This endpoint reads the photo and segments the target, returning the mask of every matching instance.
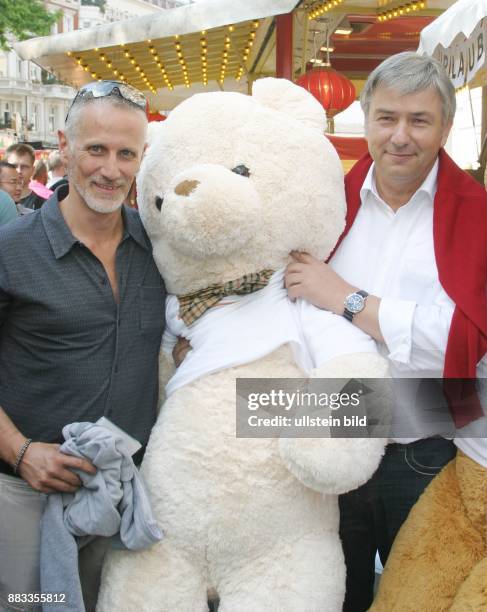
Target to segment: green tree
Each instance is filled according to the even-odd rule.
[[[47,11],[40,0],[0,0],[0,47],[6,50],[10,48],[7,38],[8,34],[13,35],[17,40],[22,40],[36,36],[41,36],[49,34],[51,26],[59,19],[59,12],[51,13]]]

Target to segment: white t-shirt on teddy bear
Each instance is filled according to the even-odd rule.
[[[167,397],[177,389],[207,374],[255,361],[269,354],[284,344],[290,344],[297,365],[306,377],[312,370],[339,355],[361,352],[377,353],[376,344],[369,336],[350,324],[341,317],[319,309],[302,300],[293,303],[289,300],[283,281],[284,269],[274,273],[266,287],[252,294],[228,296],[211,308],[190,326],[186,326],[179,316],[179,305],[176,295],[169,296],[166,303],[166,331],[163,338],[163,349],[170,355],[178,335],[189,339],[193,350],[189,352],[166,386]]]

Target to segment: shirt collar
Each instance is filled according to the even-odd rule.
[[[135,210],[122,205],[122,215],[125,231],[137,244],[147,251],[152,250],[152,247],[149,239],[144,229],[138,212]]]
[[[410,199],[408,203],[417,197],[421,193],[427,194],[432,204],[437,190],[437,179],[439,163],[438,158],[422,184]],[[375,163],[372,163],[367,174],[361,189],[360,192],[361,201],[365,203],[367,194],[371,194],[382,203],[383,201],[377,191],[375,177]]]
[[[56,190],[53,194],[43,205],[40,210],[42,220],[46,234],[56,259],[63,257],[78,241],[73,235],[69,229],[66,223],[59,207],[59,201],[63,199],[67,196],[69,189],[68,184]]]
[[[49,199],[45,202],[40,211],[45,231],[56,259],[63,257],[73,246],[79,242],[77,238],[72,234],[62,214],[58,203],[67,196],[69,191],[69,185],[67,184],[59,187]],[[128,209],[122,205],[122,215],[124,226],[124,239],[129,236],[140,246],[145,250],[151,250],[150,243],[136,212]]]

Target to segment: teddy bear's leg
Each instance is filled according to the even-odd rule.
[[[126,551],[112,551],[107,557],[103,571],[101,588],[97,606],[97,612],[208,612],[206,583],[201,573],[196,556],[192,559],[166,539],[147,550],[138,552]]]
[[[338,535],[333,531],[318,535],[308,535],[290,543],[280,542],[271,550],[265,551],[258,557],[249,559],[236,568],[232,565],[222,577],[218,585],[220,600],[219,612],[330,612],[341,612],[345,586],[345,568],[342,550]]]
[[[476,527],[467,514],[458,477],[458,457],[447,465],[429,485],[409,514],[395,541],[379,585],[379,590],[370,612],[416,612],[424,610],[431,612],[449,611],[458,590],[478,561],[485,557],[485,536]]]

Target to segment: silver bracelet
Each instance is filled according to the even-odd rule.
[[[15,463],[13,467],[13,474],[17,474],[18,469],[23,458],[25,453],[32,442],[32,439],[27,439],[22,446],[17,454]]]

